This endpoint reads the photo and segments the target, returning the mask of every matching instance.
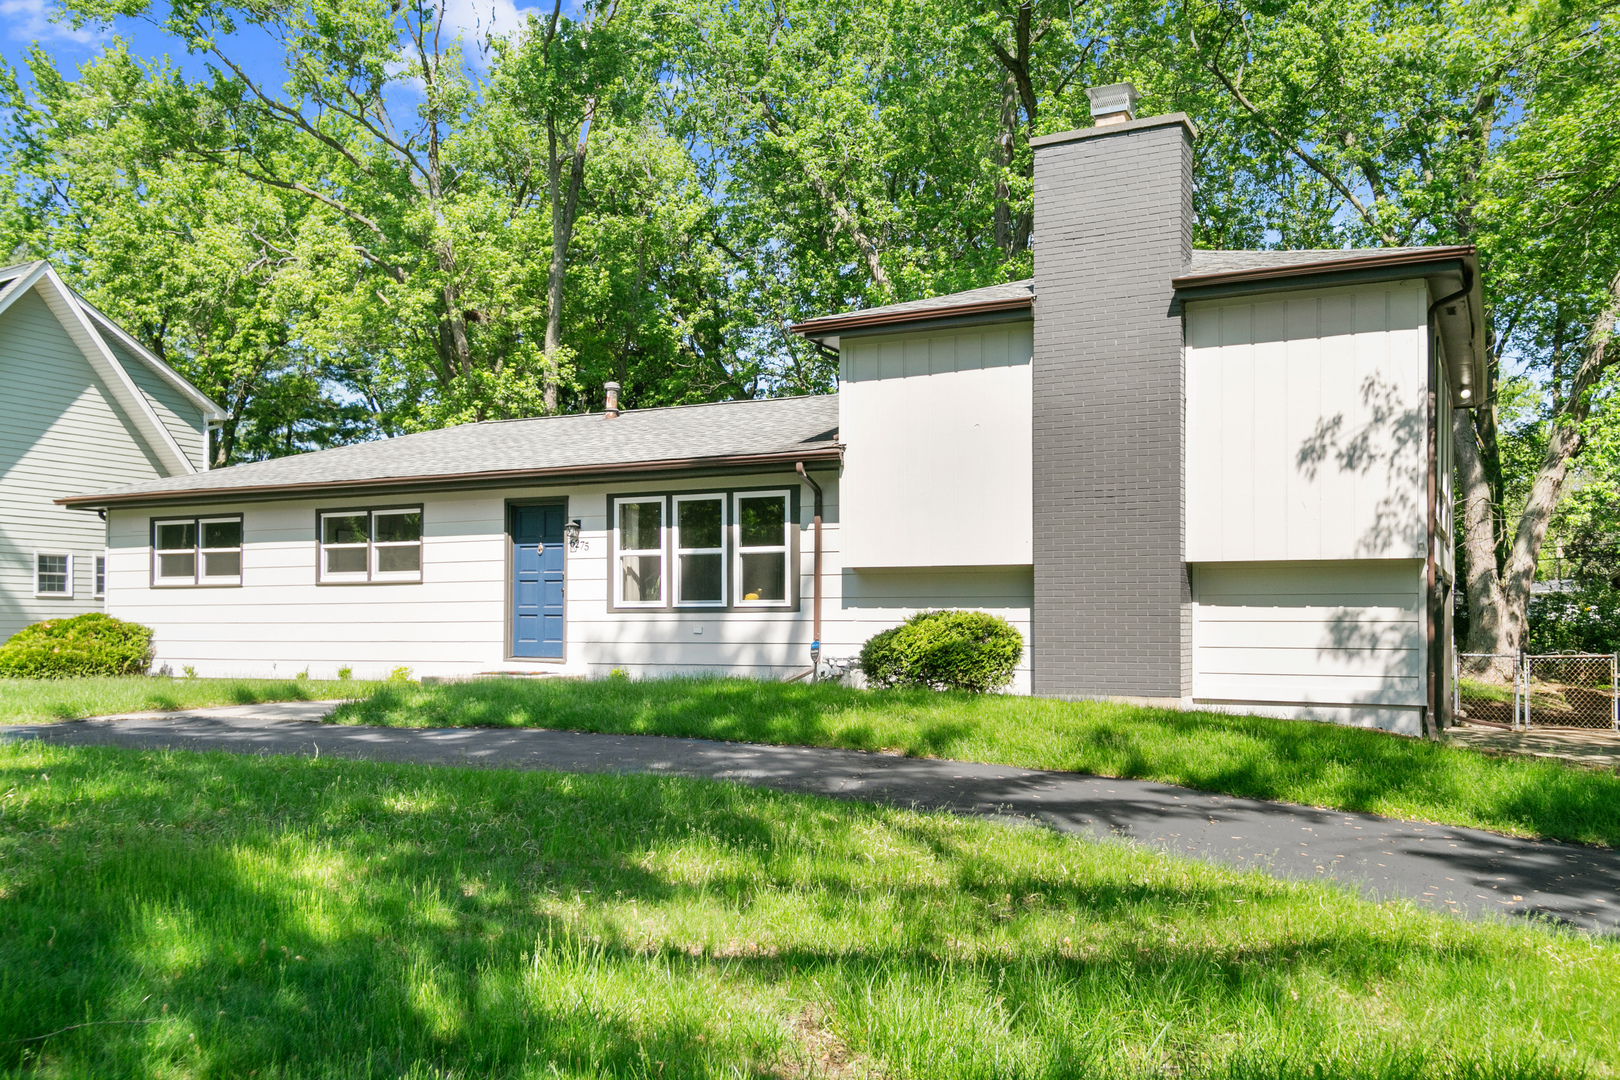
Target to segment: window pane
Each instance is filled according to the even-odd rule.
[[[786,500],[784,496],[744,497],[739,499],[739,513],[742,546],[781,546],[785,542]]]
[[[100,594],[105,591],[105,556],[97,556],[95,563],[95,593]]]
[[[416,541],[421,539],[421,514],[418,510],[401,513],[379,513],[375,515],[375,541],[379,543]]]
[[[364,574],[367,570],[368,549],[363,547],[356,548],[339,548],[326,550],[326,572],[330,574],[335,573],[353,573]]]
[[[620,557],[622,578],[621,589],[622,601],[631,603],[660,601],[662,557],[655,555],[625,555]]]
[[[625,550],[659,550],[662,545],[661,534],[663,501],[634,502],[619,504],[620,547]]]
[[[351,543],[365,543],[369,538],[368,515],[362,513],[354,515],[336,515],[323,517],[323,542],[328,544]],[[362,571],[364,566],[362,557]]]
[[[682,548],[720,548],[722,544],[723,501],[719,499],[698,501],[682,501],[677,504],[679,536],[678,542]]]
[[[175,523],[159,523],[157,527],[157,548],[165,550],[181,550],[196,547],[196,525],[192,522],[177,522]]]
[[[204,553],[204,577],[239,577],[241,568],[241,555],[238,551]]]
[[[216,521],[204,522],[202,526],[202,548],[236,548],[242,545],[242,522],[238,521]]]
[[[189,552],[170,554],[159,554],[159,578],[181,578],[189,580],[195,578],[196,554]]]
[[[724,599],[722,585],[723,555],[719,553],[684,555],[680,556],[680,600],[685,603],[706,602],[719,602]]]
[[[37,560],[37,572],[36,591],[44,593],[68,593],[68,557],[64,555],[38,555]]]
[[[419,544],[407,544],[409,545],[377,547],[377,571],[383,573],[419,572],[421,568],[421,548]]]
[[[779,553],[746,553],[741,556],[742,572],[741,586],[745,601],[782,601],[786,599],[785,557]]]

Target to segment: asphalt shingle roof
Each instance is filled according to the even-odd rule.
[[[271,488],[340,487],[503,474],[608,468],[676,461],[806,453],[838,447],[838,397],[834,394],[624,411],[612,420],[599,413],[468,424],[110,489],[72,498],[72,504],[94,506],[101,500],[119,501],[144,496],[206,495],[227,498],[234,492]]]
[[[1420,247],[1392,247],[1386,248],[1344,249],[1254,250],[1193,250],[1188,274],[1195,275],[1234,272],[1330,262],[1376,256],[1408,254],[1426,250]]]

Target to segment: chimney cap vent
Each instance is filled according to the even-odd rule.
[[[1091,114],[1096,127],[1133,121],[1139,95],[1134,85],[1128,82],[1087,88],[1085,92],[1089,100]]]
[[[614,381],[604,382],[605,402],[604,414],[606,418],[616,418],[620,411],[619,400],[620,384]]]

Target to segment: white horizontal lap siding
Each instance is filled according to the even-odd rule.
[[[1427,532],[1426,497],[1427,290],[1422,282],[1308,291],[1273,300],[1209,301],[1187,305],[1187,558],[1189,562],[1423,557]]]
[[[1424,563],[1416,559],[1298,563],[1198,564],[1191,571],[1195,604],[1193,696],[1199,701],[1348,706],[1420,706],[1424,704]]]
[[[102,610],[102,600],[93,596],[95,558],[102,552],[106,529],[96,513],[56,506],[54,499],[120,484],[153,480],[167,475],[37,291],[19,297],[0,317],[0,641],[34,621]],[[34,552],[66,552],[73,556],[73,598],[67,599],[34,597]]]
[[[115,339],[104,335],[112,353],[195,469],[202,471],[208,467],[207,422],[201,408],[176,386],[142,361]]]
[[[915,334],[844,338],[840,363],[840,438],[847,446],[842,484],[845,520],[850,527],[846,543],[847,565],[867,567],[1026,565],[1032,562],[1032,327],[1027,321]]]

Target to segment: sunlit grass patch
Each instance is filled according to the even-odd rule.
[[[668,778],[439,769],[374,763],[65,749],[34,744],[0,746],[0,1066],[49,1076],[801,1076],[817,1061],[889,1077],[1078,1076],[1612,1076],[1620,1033],[1620,945],[1548,928],[1465,923],[1399,903],[1372,905],[1323,885],[1279,882],[1112,843],[1077,842],[1045,831]]]
[[[127,712],[169,711],[210,706],[249,705],[271,702],[333,700],[366,696],[379,684],[368,682],[303,679],[192,679],[157,676],[125,676],[58,679],[0,679],[0,723],[35,722],[76,719]]]
[[[884,751],[1161,781],[1216,792],[1605,845],[1620,845],[1620,775],[1541,759],[1497,757],[1474,750],[1328,724],[1096,702],[1066,702],[1006,695],[857,690],[829,684],[777,683],[731,678],[683,678],[662,680],[489,680],[423,687],[386,684],[334,711],[334,722],[418,726],[529,726],[626,734],[649,734]]]

